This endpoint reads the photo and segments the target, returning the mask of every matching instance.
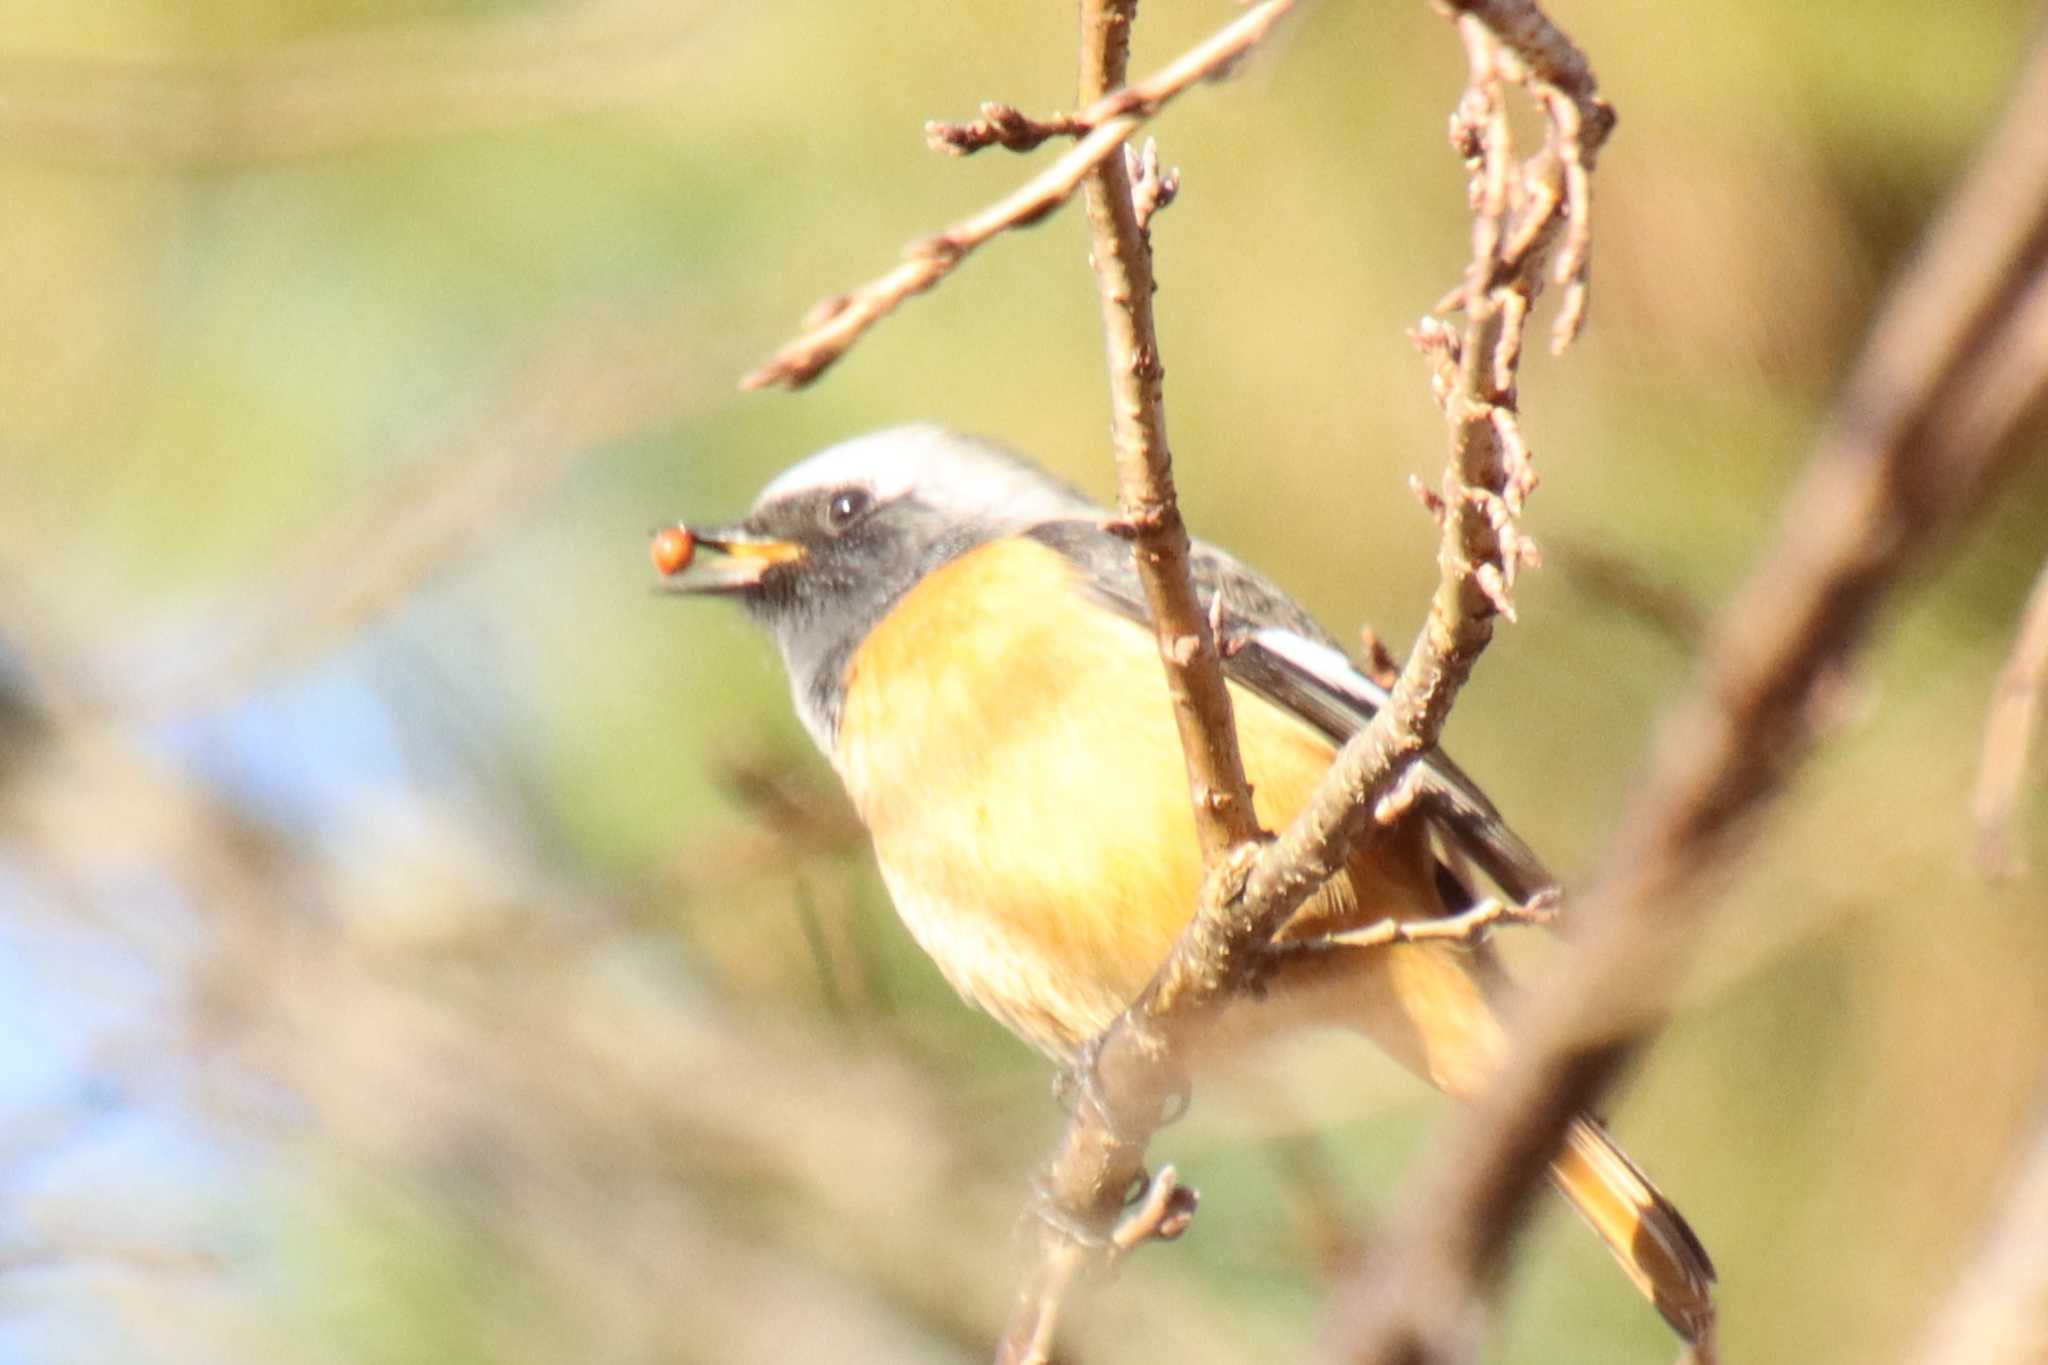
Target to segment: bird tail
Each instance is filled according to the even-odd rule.
[[[1490,1004],[1487,987],[1497,973],[1484,949],[1439,943],[1408,943],[1384,948],[1363,973],[1346,963],[1319,964],[1329,974],[1321,983],[1338,997],[1275,990],[1266,999],[1298,999],[1310,1018],[1345,1018],[1389,1053],[1454,1097],[1470,1100],[1482,1092],[1508,1047],[1504,1032]],[[1573,1121],[1551,1166],[1552,1180],[1616,1257],[1625,1272],[1690,1347],[1694,1365],[1708,1365],[1714,1358],[1714,1271],[1708,1255],[1684,1219],[1594,1119],[1584,1115]],[[1401,904],[1402,887],[1389,888],[1378,863],[1353,863],[1350,905]],[[1386,845],[1378,842],[1370,857],[1384,859]]]
[[[1712,1362],[1715,1313],[1712,1291],[1716,1276],[1710,1257],[1682,1216],[1595,1120],[1583,1116],[1571,1125],[1565,1147],[1550,1167],[1553,1182],[1607,1246],[1636,1285],[1651,1300],[1674,1330],[1691,1345],[1695,1362]]]

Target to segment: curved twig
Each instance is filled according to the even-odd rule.
[[[1001,232],[1037,223],[1065,202],[1091,172],[1104,163],[1162,106],[1193,85],[1225,73],[1257,45],[1294,4],[1294,0],[1265,0],[1142,82],[1108,96],[1072,119],[1072,127],[1089,129],[1081,141],[1040,174],[994,204],[936,234],[914,241],[905,248],[903,262],[883,275],[814,306],[801,334],[739,382],[747,390],[774,385],[799,388],[813,381],[846,352],[863,333],[913,295],[932,288],[975,249]]]

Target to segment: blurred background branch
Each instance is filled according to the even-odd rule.
[[[235,602],[208,605],[146,646],[152,658],[133,659],[112,685],[132,715],[157,719],[222,703],[334,650],[527,517],[595,450],[674,420],[716,388],[719,372],[698,353],[706,349],[692,329],[666,321],[598,317],[563,319],[540,339],[536,352],[498,383],[491,408],[468,418],[455,438],[417,457],[400,475],[339,507],[292,543],[259,575],[265,587],[254,595],[238,585]]]
[[[399,21],[385,30],[296,43],[256,55],[184,60],[0,60],[0,133],[16,156],[100,166],[225,167],[335,155],[370,145],[516,128],[597,109],[654,100],[693,74],[704,58],[703,26],[720,16],[712,1],[581,0],[466,21]]]
[[[1698,682],[1663,724],[1644,789],[1593,884],[1575,907],[1580,928],[1555,977],[1520,1010],[1511,1062],[1483,1102],[1461,1120],[1405,1199],[1402,1217],[1356,1279],[1339,1340],[1345,1358],[1391,1365],[1463,1359],[1475,1296],[1502,1276],[1509,1247],[1570,1121],[1599,1108],[1609,1087],[1655,1037],[1708,909],[1704,886],[1810,751],[1842,676],[1855,662],[1886,599],[1923,558],[1966,526],[2030,449],[2009,437],[2048,388],[2048,40],[2037,44],[2010,105],[1879,315],[1804,476],[1787,503],[1778,540],[1716,624]]]
[[[2015,846],[2013,828],[2026,787],[2043,686],[2048,683],[2048,566],[2044,566],[2021,614],[2011,654],[2000,671],[1984,731],[1980,772],[1972,807],[1976,824],[1978,865],[1988,875],[2005,879],[2025,872],[2025,851]]]

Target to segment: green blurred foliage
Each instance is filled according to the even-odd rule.
[[[1066,6],[433,0],[81,0],[0,10],[1,231],[0,588],[38,635],[136,737],[151,733],[165,658],[240,697],[349,661],[391,720],[408,775],[359,794],[319,866],[404,968],[346,1066],[302,1022],[292,1062],[236,1047],[231,1062],[294,1095],[295,1117],[194,1106],[270,1153],[248,1181],[263,1239],[231,1268],[235,1314],[130,1323],[138,1358],[248,1360],[310,1338],[332,1360],[553,1360],[977,1357],[1004,1302],[1009,1218],[1058,1119],[1040,1063],[954,1000],[903,933],[788,705],[771,650],[731,613],[650,593],[648,526],[736,512],[774,470],[823,443],[888,422],[929,417],[1014,442],[1100,495],[1111,486],[1095,298],[1077,214],[994,243],[799,397],[732,389],[816,299],[886,268],[902,243],[1000,195],[1026,171],[1014,157],[934,158],[919,127],[994,98],[1046,110],[1069,100],[1073,19]],[[1990,885],[1969,870],[1967,805],[1984,707],[2028,584],[2048,549],[2041,469],[1896,611],[1825,751],[1734,870],[1687,1008],[1619,1103],[1616,1127],[1691,1215],[1722,1265],[1730,1359],[1867,1360],[1912,1341],[1970,1245],[2013,1139],[2040,1110],[2048,936],[2040,878]],[[1622,122],[1599,171],[1594,325],[1569,358],[1529,362],[1525,421],[1545,479],[1528,521],[1538,542],[1599,547],[1711,606],[1743,577],[1883,287],[1996,109],[2036,10],[2020,2],[1658,6],[1577,0],[1556,7],[1590,52]],[[1155,125],[1185,189],[1155,229],[1171,430],[1190,523],[1268,569],[1336,629],[1406,638],[1434,578],[1430,528],[1402,484],[1437,465],[1444,437],[1405,331],[1455,277],[1466,244],[1462,177],[1442,138],[1463,62],[1428,5],[1313,4],[1232,82],[1191,92]],[[1442,1112],[1421,1089],[1344,1044],[1306,1044],[1211,1096],[1159,1146],[1205,1194],[1199,1224],[1090,1305],[1084,1359],[1295,1358],[1314,1340],[1329,1276],[1318,1221],[1363,1229]],[[570,926],[576,970],[539,988],[666,1021],[647,1036],[690,1037],[697,1015],[799,1041],[771,1051],[937,1095],[943,1179],[876,1175],[857,1223],[775,1162],[696,1143],[633,1145],[661,1108],[548,1062],[539,1009],[499,976],[500,939]],[[1453,723],[1453,748],[1560,868],[1583,875],[1621,820],[1658,710],[1687,677],[1687,649],[1587,587],[1567,549],[1534,575]],[[1599,1362],[1657,1359],[1663,1330],[1577,1228],[1552,1212],[1523,1257],[1490,1359]],[[322,593],[384,555],[410,508],[455,505],[398,591],[330,617]],[[1221,22],[1228,7],[1181,5],[1143,13],[1135,67],[1146,70]],[[820,1112],[881,1173],[903,1158],[850,1103]],[[401,1066],[466,1027],[507,1050],[433,1072]],[[815,805],[808,825],[779,819],[732,774],[763,774]],[[2042,800],[2030,800],[2019,835],[2048,857]],[[1205,1333],[1198,1355],[1175,1355],[1174,1320]]]

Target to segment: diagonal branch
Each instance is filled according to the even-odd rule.
[[[1885,307],[1784,516],[1777,542],[1719,621],[1694,691],[1666,720],[1643,793],[1590,893],[1575,909],[1581,932],[1550,983],[1518,1013],[1510,1060],[1479,1105],[1459,1117],[1340,1305],[1338,1347],[1349,1361],[1413,1363],[1452,1360],[1475,1297],[1500,1276],[1508,1247],[1569,1121],[1596,1103],[1650,1036],[1703,917],[1702,882],[1811,745],[1816,717],[1899,579],[1978,512],[2019,451],[2006,438],[2048,391],[2048,37],[2042,40],[2006,115]]]
[[[820,302],[806,319],[802,333],[739,382],[748,390],[777,385],[799,389],[818,377],[873,326],[911,296],[932,288],[979,246],[1004,231],[1036,224],[1068,199],[1090,172],[1114,159],[1125,142],[1165,104],[1195,84],[1225,74],[1255,46],[1293,5],[1295,0],[1264,0],[1144,81],[1103,98],[1074,118],[1074,126],[1089,129],[1081,141],[1038,175],[996,203],[934,235],[915,240],[905,248],[903,262],[880,277]]]

